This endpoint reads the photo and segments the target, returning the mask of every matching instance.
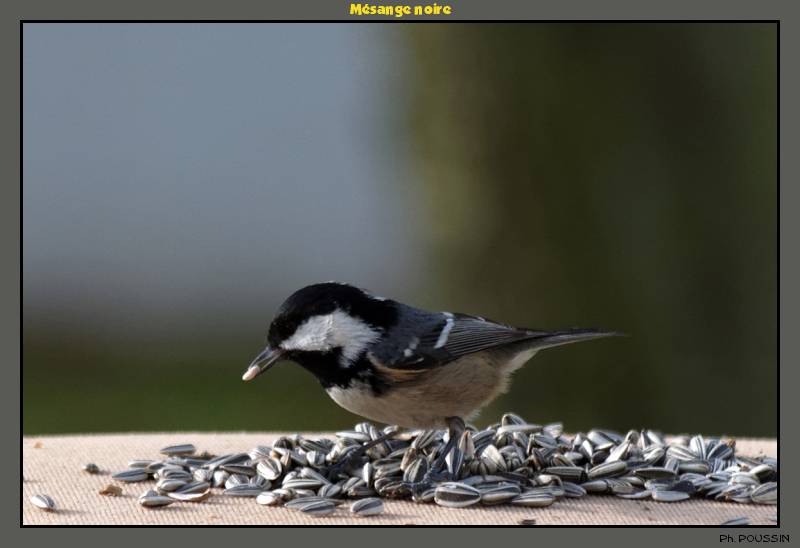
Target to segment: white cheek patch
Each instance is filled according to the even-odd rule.
[[[333,321],[332,315],[326,315],[324,316],[313,316],[300,325],[292,336],[279,345],[286,350],[325,351],[332,349],[328,341]]]
[[[337,310],[330,314],[311,317],[298,327],[294,334],[280,345],[284,350],[316,351],[325,352],[337,348],[341,348],[342,354],[342,365],[347,367],[359,356],[366,347],[380,337],[380,333],[361,320],[353,317],[343,311]]]

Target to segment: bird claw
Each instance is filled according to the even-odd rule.
[[[335,481],[339,479],[344,479],[350,476],[349,471],[358,466],[363,465],[363,459],[366,454],[356,451],[351,451],[336,462],[328,467],[327,473],[328,479]]]
[[[440,483],[451,481],[455,478],[446,470],[436,471],[432,469],[425,473],[422,479],[416,482],[403,482],[402,487],[410,491],[413,497],[417,497],[421,496],[426,491],[437,486]]]

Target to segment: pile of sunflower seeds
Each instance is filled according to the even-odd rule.
[[[661,502],[678,502],[693,497],[740,503],[777,504],[778,484],[778,460],[770,457],[749,457],[736,454],[735,441],[699,436],[665,439],[659,432],[631,430],[625,435],[599,428],[570,437],[564,434],[562,424],[531,424],[510,412],[499,422],[479,431],[470,425],[443,456],[449,433],[441,430],[403,431],[397,427],[380,428],[363,421],[350,431],[338,432],[334,438],[307,438],[298,434],[279,437],[271,445],[259,446],[247,452],[222,455],[199,454],[191,443],[163,448],[161,460],[131,460],[129,468],[111,476],[120,482],[156,481],[155,486],[140,496],[139,503],[146,508],[164,507],[177,501],[202,502],[214,494],[253,498],[259,505],[288,507],[314,516],[329,515],[351,498],[350,512],[358,516],[375,516],[384,511],[383,498],[407,499],[454,508],[482,505],[508,504],[525,507],[545,507],[564,497],[578,498],[590,495],[608,495],[628,499],[650,499]],[[444,459],[446,478],[426,482],[428,472],[440,457]],[[391,437],[368,448],[360,459],[346,457],[387,435]]]

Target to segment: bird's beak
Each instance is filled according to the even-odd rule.
[[[267,347],[252,361],[242,378],[244,381],[248,381],[252,380],[272,367],[282,356],[282,349],[274,349]]]

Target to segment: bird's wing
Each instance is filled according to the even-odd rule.
[[[466,355],[482,351],[492,347],[547,335],[547,332],[529,331],[490,321],[480,317],[463,314],[443,313],[417,336],[408,334],[404,337],[394,338],[405,341],[405,348],[394,347],[383,352],[375,352],[375,357],[386,367],[401,369],[424,370],[445,364]]]

